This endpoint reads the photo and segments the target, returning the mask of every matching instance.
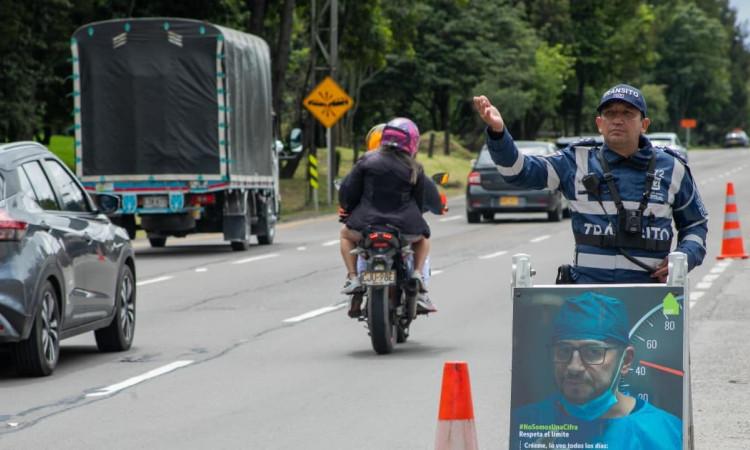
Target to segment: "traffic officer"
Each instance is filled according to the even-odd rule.
[[[600,147],[592,147],[594,142],[572,144],[551,156],[530,156],[518,151],[498,109],[483,94],[473,98],[474,106],[487,126],[487,146],[500,174],[509,182],[525,188],[559,190],[570,201],[573,233],[576,241],[573,265],[560,267],[557,283],[634,283],[665,282],[667,275],[667,256],[671,249],[673,237],[672,220],[677,230],[676,250],[687,254],[689,270],[701,264],[706,252],[707,213],[687,164],[669,149],[653,146],[644,135],[650,123],[645,99],[639,90],[626,84],[619,84],[603,93],[597,111],[596,123],[605,143]]]

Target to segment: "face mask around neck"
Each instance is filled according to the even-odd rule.
[[[582,404],[576,404],[569,401],[561,394],[559,394],[559,400],[569,414],[582,420],[590,421],[600,417],[604,414],[613,406],[617,403],[615,392],[625,354],[625,352],[623,352],[612,381],[608,389],[594,399]]]

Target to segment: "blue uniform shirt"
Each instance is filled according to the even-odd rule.
[[[585,443],[592,446],[587,448],[604,448],[608,450],[682,450],[682,422],[679,418],[640,399],[636,399],[636,404],[632,412],[625,417],[606,419],[582,420],[566,414],[557,400],[557,395],[539,402],[518,408],[513,411],[510,432],[510,449],[545,448],[555,448],[548,445],[544,447],[536,447],[539,443],[582,444],[582,447],[563,447],[567,448],[585,448]],[[548,433],[548,425],[556,425],[556,431]]]
[[[655,175],[649,200],[643,215],[642,237],[648,239],[673,240],[673,223],[677,229],[676,249],[687,255],[689,270],[702,263],[706,250],[707,222],[708,215],[688,167],[684,162],[661,148],[651,146],[649,140],[642,136],[639,143],[639,151],[627,159],[603,145],[602,154],[607,161],[625,208],[637,209],[644,192],[648,163],[656,151]],[[617,209],[604,179],[604,172],[594,150],[584,146],[569,146],[551,156],[530,156],[519,152],[509,132],[505,130],[499,138],[489,131],[487,143],[491,157],[497,165],[500,173],[508,182],[525,188],[559,190],[570,201],[571,223],[574,233],[593,236],[614,234],[613,226],[618,227]],[[649,273],[620,254],[616,248],[576,244],[572,274],[576,283],[649,283],[657,281]],[[624,250],[652,268],[658,265],[670,252],[631,248]],[[597,200],[586,191],[581,179],[591,173],[596,174],[600,181],[600,194],[604,210]]]

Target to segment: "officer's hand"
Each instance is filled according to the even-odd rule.
[[[473,97],[474,106],[483,121],[494,131],[499,133],[504,130],[504,122],[498,109],[492,105],[488,98],[483,95]]]
[[[651,274],[651,278],[657,278],[660,283],[665,283],[667,279],[668,273],[668,259],[664,257],[664,260],[657,266],[657,270]]]

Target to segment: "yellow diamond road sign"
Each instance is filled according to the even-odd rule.
[[[309,110],[324,127],[329,128],[333,126],[353,105],[353,101],[341,87],[328,75],[312,91],[303,101],[303,105]]]

